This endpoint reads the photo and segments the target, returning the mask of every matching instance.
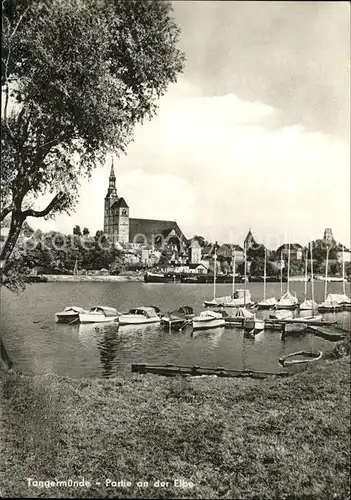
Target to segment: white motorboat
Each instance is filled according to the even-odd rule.
[[[161,319],[157,313],[154,307],[142,307],[144,306],[128,310],[130,311],[119,316],[119,325],[136,325],[152,323],[160,323]]]
[[[56,322],[61,323],[71,323],[75,322],[79,320],[79,314],[82,313],[86,312],[83,308],[75,306],[68,306],[62,311],[58,312],[55,314],[55,318]]]
[[[111,307],[103,306],[95,306],[88,311],[84,311],[79,314],[79,319],[80,323],[97,323],[112,322],[118,320],[118,313],[116,309]]]
[[[193,330],[201,329],[210,329],[225,326],[225,320],[221,313],[210,310],[202,311],[199,316],[194,317],[192,320]]]
[[[195,315],[192,307],[188,306],[183,306],[172,312],[167,313],[161,317],[161,325],[169,329],[181,329],[188,324],[190,324],[192,319]]]

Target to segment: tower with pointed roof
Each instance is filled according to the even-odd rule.
[[[109,179],[109,184],[104,205],[104,233],[112,237],[116,241],[120,243],[128,244],[129,240],[129,208],[123,197],[119,198],[117,194],[116,185],[116,178],[114,172],[114,165],[112,159],[111,169]]]

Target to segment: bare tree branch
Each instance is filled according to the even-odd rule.
[[[23,211],[21,215],[25,218],[28,217],[37,217],[35,218],[43,217],[47,215],[55,208],[64,201],[64,200],[66,196],[64,192],[59,192],[59,193],[55,195],[55,196],[47,206],[46,208],[40,211],[35,211],[37,210],[30,209]]]

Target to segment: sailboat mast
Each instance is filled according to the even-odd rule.
[[[283,293],[283,252],[281,252],[280,265],[280,283],[280,290],[281,296]]]
[[[346,294],[345,279],[345,268],[344,251],[344,247],[343,245],[342,254],[342,272],[343,288],[343,292],[344,296]]]
[[[265,251],[264,266],[264,294],[263,298],[265,301],[266,297],[266,274],[267,258],[267,251],[265,247]]]
[[[308,249],[306,249],[305,264],[305,280],[304,297],[305,302],[307,299],[307,282],[308,264]]]
[[[324,297],[324,301],[326,300],[327,296],[327,292],[328,274],[328,263],[329,251],[329,247],[327,247],[326,261],[325,263],[326,267],[325,272],[325,286]]]
[[[214,301],[216,297],[216,265],[217,259],[216,248],[215,246],[214,257],[214,277],[213,296]]]
[[[244,309],[246,306],[246,287],[247,271],[246,264],[247,254],[246,245],[244,245]]]
[[[313,265],[313,242],[310,243],[310,247],[311,265],[311,292],[312,298],[311,296],[313,303],[314,301],[314,282]]]
[[[232,298],[234,298],[235,288],[235,279],[236,261],[236,254],[235,249],[233,246],[232,264],[232,271],[233,275],[232,280]]]
[[[289,292],[290,273],[290,243],[289,241],[288,248],[288,261],[287,278],[287,292]]]

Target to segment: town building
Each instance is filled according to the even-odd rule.
[[[188,242],[185,236],[175,221],[158,220],[134,218],[130,218],[129,213],[129,207],[124,198],[118,196],[116,186],[116,179],[112,162],[107,193],[105,198],[104,207],[104,233],[122,245],[142,248],[159,249],[167,248],[182,255],[186,250]]]
[[[244,241],[244,248],[248,249],[256,245],[257,244],[252,234],[251,229],[249,229],[248,233]]]
[[[290,250],[290,258],[293,260],[302,260],[303,256],[303,247],[298,243],[286,243],[282,245],[276,250],[276,252],[279,259],[281,255],[283,258],[288,258],[289,248]]]
[[[189,248],[189,260],[190,264],[198,264],[201,262],[202,258],[202,250],[201,246],[196,238],[194,238],[191,242]]]

